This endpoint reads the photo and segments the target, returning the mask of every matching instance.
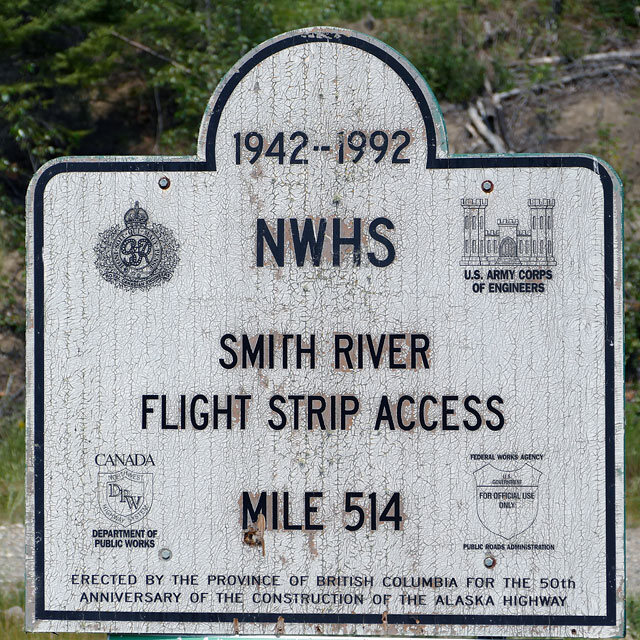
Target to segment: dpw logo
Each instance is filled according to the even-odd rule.
[[[141,473],[125,468],[115,472],[103,473],[98,473],[98,497],[101,510],[107,517],[122,526],[127,526],[138,521],[147,515],[151,508],[153,500],[153,477],[151,473]]]
[[[107,483],[108,494],[108,498],[119,498],[119,502],[126,502],[129,509],[136,511],[139,507],[143,497],[142,495],[133,496],[128,489],[125,489],[116,483]]]

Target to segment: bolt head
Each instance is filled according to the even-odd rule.
[[[161,189],[168,189],[170,185],[170,181],[167,176],[162,176],[158,182],[158,184]]]
[[[494,184],[489,180],[484,180],[481,185],[482,190],[486,193],[490,193],[493,189],[494,188]]]

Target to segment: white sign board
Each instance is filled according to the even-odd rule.
[[[621,190],[616,176],[593,156],[449,156],[439,108],[423,79],[401,56],[378,41],[349,31],[320,28],[282,35],[251,52],[226,76],[205,113],[196,158],[67,158],[47,164],[33,180],[29,200],[28,625],[35,630],[94,630],[133,633],[575,636],[616,636],[624,633]]]

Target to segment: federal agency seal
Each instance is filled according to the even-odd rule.
[[[95,264],[101,276],[108,282],[126,290],[148,289],[170,280],[179,261],[178,251],[179,245],[172,231],[160,223],[149,223],[149,214],[136,203],[124,215],[125,228],[117,224],[100,233],[98,243],[94,248],[96,256]]]

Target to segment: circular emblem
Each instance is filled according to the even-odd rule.
[[[125,212],[124,219],[125,227],[113,226],[100,234],[98,243],[95,247],[96,259],[95,264],[104,279],[118,287],[129,290],[146,289],[170,280],[179,261],[178,251],[179,245],[174,236],[173,232],[163,225],[156,223],[149,224],[149,216],[136,200],[134,207]]]

